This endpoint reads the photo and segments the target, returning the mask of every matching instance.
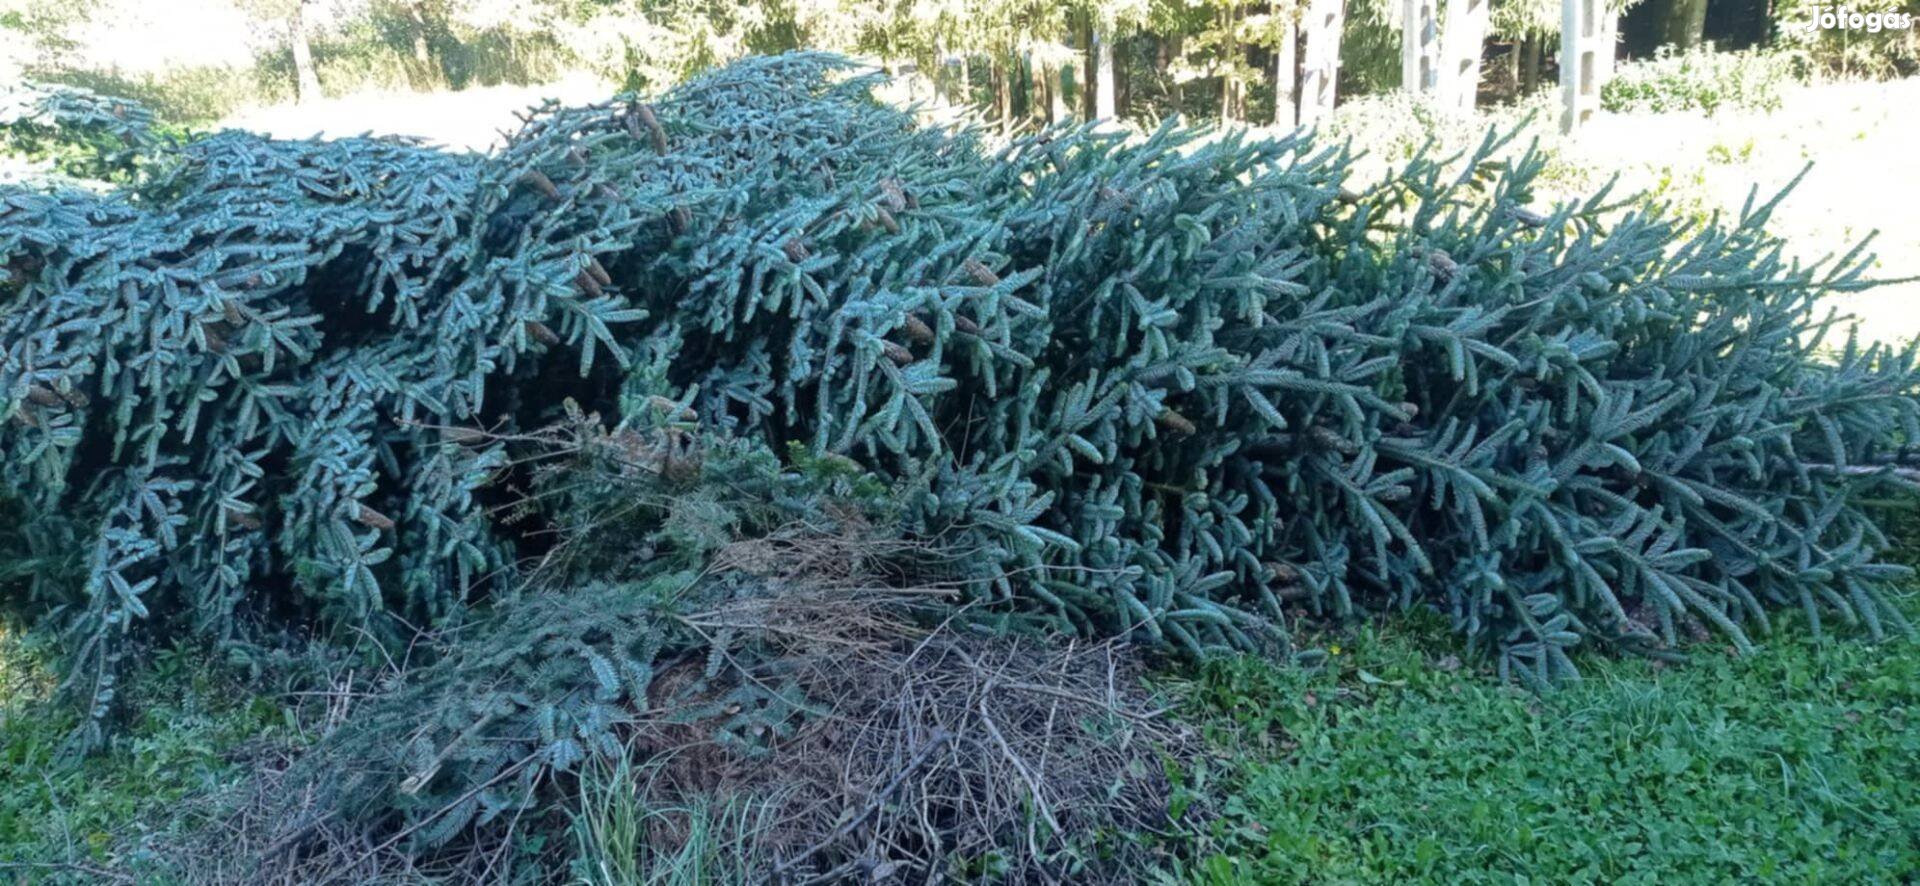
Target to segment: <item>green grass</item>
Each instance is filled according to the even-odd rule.
[[[570,868],[578,883],[653,884],[660,886],[696,886],[713,883],[751,882],[764,859],[756,858],[752,837],[778,825],[772,816],[772,807],[741,800],[708,799],[670,808],[647,808],[643,801],[645,782],[660,775],[658,765],[636,765],[624,758],[616,764],[592,763],[581,770],[579,799],[569,818],[574,854]],[[657,854],[649,838],[650,828],[666,828],[669,833],[683,835],[678,852]]]
[[[1585,681],[1542,697],[1507,689],[1469,667],[1453,670],[1444,626],[1396,622],[1323,639],[1331,655],[1321,671],[1284,670],[1251,658],[1208,666],[1196,680],[1197,717],[1217,755],[1208,765],[1185,774],[1189,795],[1206,795],[1220,815],[1203,829],[1198,860],[1176,875],[1192,882],[1890,882],[1920,874],[1920,663],[1920,646],[1908,639],[1876,645],[1854,638],[1811,639],[1800,625],[1783,626],[1759,653],[1742,659],[1719,647],[1696,651],[1689,665],[1660,668],[1647,661],[1585,661]]]
[[[1814,641],[1799,624],[1784,624],[1759,653],[1741,659],[1718,647],[1699,650],[1685,667],[1588,658],[1585,681],[1547,695],[1523,694],[1451,659],[1456,640],[1430,619],[1399,617],[1316,640],[1330,654],[1322,670],[1289,669],[1251,658],[1218,662],[1195,675],[1189,720],[1204,732],[1212,754],[1181,774],[1181,807],[1196,802],[1214,809],[1170,878],[1197,883],[1490,882],[1896,882],[1920,872],[1920,644],[1905,639],[1876,645],[1849,635]],[[128,684],[144,711],[107,752],[63,768],[53,761],[74,718],[44,704],[48,683],[40,661],[15,638],[0,632],[0,878],[57,874],[83,882],[91,869],[138,869],[137,846],[171,834],[182,800],[244,778],[249,763],[239,751],[263,736],[292,736],[285,713],[268,698],[241,689],[190,653],[165,654]],[[589,780],[603,791],[582,801],[570,834],[587,868],[610,859],[631,867],[636,881],[680,879],[701,860],[723,869],[729,835],[754,827],[739,808],[687,810],[695,838],[680,858],[647,858],[635,842],[650,813],[625,805],[638,771]]]
[[[117,735],[110,749],[70,764],[60,761],[61,746],[78,720],[70,708],[49,702],[52,686],[43,662],[12,629],[0,624],[0,879],[43,883],[63,876],[87,881],[91,872],[134,861],[143,841],[162,838],[175,825],[181,800],[237,781],[247,773],[247,761],[235,757],[249,741],[281,732],[286,721],[281,709],[270,700],[239,687],[192,652],[167,652],[122,688],[139,700],[140,715]]]

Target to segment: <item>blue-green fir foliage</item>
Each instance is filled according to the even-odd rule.
[[[1881,596],[1883,538],[1856,504],[1863,490],[1910,475],[1897,466],[1916,431],[1914,351],[1823,344],[1817,298],[1857,283],[1859,261],[1802,269],[1761,232],[1769,205],[1726,227],[1691,230],[1653,209],[1603,217],[1600,199],[1541,215],[1528,209],[1532,159],[1505,168],[1476,156],[1457,177],[1424,159],[1364,194],[1343,193],[1345,154],[1306,139],[1215,138],[1171,124],[1144,138],[1060,127],[995,150],[872,100],[871,79],[831,56],[794,55],[736,63],[647,104],[629,95],[588,107],[543,109],[497,154],[461,156],[395,140],[277,141],[229,131],[172,148],[149,181],[109,195],[73,189],[0,191],[0,429],[12,557],[35,565],[20,592],[57,612],[79,699],[107,711],[118,661],[144,637],[190,634],[243,654],[288,631],[388,637],[457,619],[510,577],[526,532],[497,519],[516,474],[500,435],[553,423],[565,398],[630,423],[693,422],[700,431],[851,462],[892,482],[903,532],[957,545],[1001,628],[1137,634],[1174,650],[1283,649],[1288,615],[1431,604],[1517,680],[1572,676],[1567,647],[1590,641],[1658,654],[1703,626],[1744,648],[1778,605],[1883,631],[1900,618]]]

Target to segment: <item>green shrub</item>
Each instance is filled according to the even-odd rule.
[[[247,107],[292,99],[291,79],[280,85],[267,78],[265,70],[212,66],[173,67],[158,73],[131,75],[77,68],[43,68],[32,71],[29,78],[39,83],[68,85],[101,95],[133,100],[146,108],[166,127],[207,127]]]
[[[1840,7],[1864,15],[1897,13],[1920,18],[1920,2],[1913,0],[1897,3],[1862,5],[1847,5],[1809,0],[1786,0],[1771,7],[1776,45],[1786,48],[1807,59],[1814,71],[1830,76],[1841,77],[1891,78],[1909,76],[1920,70],[1920,27],[1888,28],[1870,32],[1865,26],[1827,29],[1808,27],[1815,11],[1837,12]]]
[[[1609,111],[1624,113],[1696,110],[1711,114],[1721,109],[1771,111],[1780,108],[1783,88],[1804,79],[1804,63],[1799,56],[1782,52],[1753,50],[1721,53],[1709,47],[1676,54],[1663,47],[1653,60],[1623,64],[1602,89],[1602,106]]]
[[[157,171],[155,163],[164,163],[164,146],[176,143],[182,133],[157,124],[151,112],[139,102],[98,95],[86,89],[33,83],[0,90],[0,154],[47,165],[59,175],[102,183],[132,184]]]
[[[1495,163],[1512,163],[1532,153],[1541,166],[1531,184],[1540,195],[1585,196],[1605,181],[1605,175],[1590,163],[1569,159],[1566,140],[1558,130],[1558,94],[1545,90],[1521,98],[1513,105],[1484,106],[1468,115],[1438,107],[1431,99],[1397,90],[1344,101],[1326,124],[1327,136],[1351,147],[1357,156],[1355,174],[1383,178],[1401,175],[1407,164],[1421,158],[1450,158],[1449,173],[1460,174],[1491,128],[1511,137],[1491,159]]]
[[[530,29],[500,25],[468,29],[430,15],[424,30],[415,24],[409,12],[425,9],[415,4],[385,0],[369,6],[369,15],[348,19],[340,28],[316,35],[309,43],[323,94],[334,96],[369,90],[422,90],[547,82],[587,66],[589,60],[577,58],[549,32],[538,25]],[[295,73],[290,49],[280,45],[257,55],[252,76],[262,89],[288,100],[295,94]],[[421,37],[425,58],[415,55],[414,37]],[[563,19],[539,23],[548,26],[564,26]]]

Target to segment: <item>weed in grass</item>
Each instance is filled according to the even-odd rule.
[[[645,784],[661,775],[659,764],[634,764],[628,756],[612,762],[603,761],[584,767],[580,780],[579,800],[570,828],[576,846],[572,872],[580,882],[598,884],[657,884],[661,886],[698,886],[702,884],[748,882],[765,861],[754,857],[755,836],[771,827],[772,805],[716,798],[693,798],[672,807],[647,808],[642,797],[659,795]],[[649,840],[649,834],[656,829],[665,829],[679,838],[675,841]],[[672,854],[657,853],[653,847],[676,841],[681,848]]]

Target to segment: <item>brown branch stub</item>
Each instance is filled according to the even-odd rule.
[[[683,406],[679,403],[669,398],[658,395],[650,395],[647,400],[651,406],[658,410],[670,420],[677,421],[692,421],[697,420],[699,414],[690,406]]]
[[[882,205],[893,212],[902,212],[909,208],[910,204],[907,194],[899,180],[894,178],[885,178],[879,183]]]
[[[665,155],[669,149],[667,134],[650,105],[643,103],[632,105],[629,126],[629,132],[639,139],[643,133],[657,154]]]
[[[603,292],[601,283],[591,274],[584,270],[575,276],[574,284],[582,293],[592,297],[599,297]]]
[[[356,503],[354,507],[354,519],[365,526],[380,530],[391,530],[395,528],[396,524],[391,518],[363,504]]]
[[[979,286],[994,286],[1000,282],[1000,278],[982,262],[974,258],[968,258],[962,264],[962,268]]]
[[[558,202],[561,198],[561,194],[558,188],[550,178],[542,172],[536,169],[531,169],[521,175],[517,182],[530,188],[550,202]]]
[[[539,321],[530,319],[523,322],[524,327],[529,337],[543,345],[554,346],[560,344],[562,340],[552,329]]]
[[[1161,427],[1182,435],[1191,435],[1197,433],[1198,428],[1191,420],[1171,408],[1165,408],[1155,420]]]
[[[918,314],[908,314],[903,323],[903,329],[911,339],[922,344],[934,344],[936,337],[934,330]]]
[[[227,523],[249,531],[261,529],[263,524],[254,514],[223,504],[222,509],[224,517]]]
[[[612,278],[608,272],[595,256],[589,255],[585,266],[586,273],[602,286],[612,285]]]
[[[1545,226],[1549,220],[1547,216],[1525,207],[1514,206],[1508,208],[1507,213],[1515,221],[1524,226],[1531,228],[1540,228]]]

